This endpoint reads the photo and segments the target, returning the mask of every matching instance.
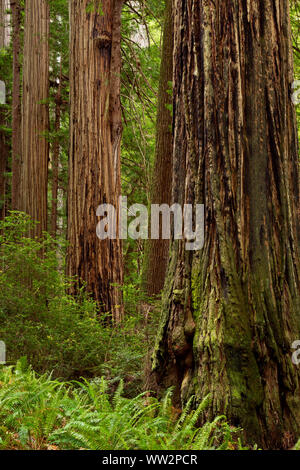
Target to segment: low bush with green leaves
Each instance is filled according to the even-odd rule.
[[[110,379],[119,380],[123,378],[129,394],[142,389],[143,377],[142,365],[145,354],[145,339],[143,327],[133,305],[133,297],[128,290],[124,293],[131,311],[126,311],[126,319],[122,326],[112,328],[108,319],[108,314],[104,312],[100,315],[93,300],[82,290],[75,298],[67,294],[68,287],[72,281],[64,275],[65,248],[63,241],[56,241],[47,234],[41,240],[29,238],[27,234],[32,224],[30,218],[23,213],[13,212],[0,223],[0,339],[6,343],[8,363],[14,364],[20,356],[26,356],[29,362],[37,372],[42,373],[52,371],[53,377],[67,380],[77,378],[103,375]]]
[[[56,449],[123,450],[176,450],[181,449],[185,450],[224,449],[242,448],[239,440],[236,439],[237,430],[230,427],[222,415],[198,428],[197,424],[209,402],[208,396],[194,411],[191,406],[193,397],[179,416],[172,406],[171,399],[172,393],[170,389],[163,400],[159,401],[145,392],[131,399],[123,397],[123,382],[121,381],[115,393],[111,396],[109,383],[103,378],[80,382],[64,383],[54,380],[48,375],[39,376],[27,365],[26,358],[21,358],[15,367],[2,366],[0,370],[0,449]]]

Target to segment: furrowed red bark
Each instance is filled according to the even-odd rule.
[[[47,0],[27,0],[25,6],[24,45],[23,74],[22,115],[22,148],[21,171],[21,186],[20,209],[29,215],[34,220],[40,222],[29,232],[33,236],[41,236],[43,231],[47,230],[47,189],[49,146],[45,133],[49,130],[48,100],[49,86],[49,4]]]
[[[293,76],[292,51],[288,1],[262,0],[236,0],[231,2],[203,0],[174,0],[175,34],[174,65],[174,160],[173,201],[181,203],[201,203],[205,205],[205,242],[203,250],[196,252],[185,252],[183,241],[173,241],[163,304],[163,313],[152,366],[161,388],[176,385],[176,401],[184,401],[195,393],[197,403],[209,393],[211,397],[207,418],[225,413],[232,424],[243,427],[248,444],[255,443],[266,448],[290,448],[299,436],[300,412],[299,370],[291,361],[291,343],[300,338],[299,299],[299,170],[297,133],[294,107],[291,100]]]
[[[5,105],[0,104],[0,125],[2,129],[0,127],[0,219],[3,219],[5,217],[6,207],[6,178],[5,174],[7,170],[7,165],[9,153],[9,146],[7,136],[5,130],[8,124],[7,121],[7,110]],[[6,19],[5,15],[7,6],[5,0],[0,0],[0,50],[5,47],[6,43]]]
[[[10,4],[12,15],[12,37],[13,59],[13,79],[12,102],[12,197],[12,201],[11,205],[13,210],[20,210],[20,188],[21,154],[22,150],[21,141],[21,96],[20,87],[21,81],[20,74],[21,64],[20,66],[21,43],[20,32],[21,34],[21,8],[19,0],[11,0]]]
[[[123,284],[123,271],[122,248],[120,240],[99,240],[96,235],[97,218],[96,211],[99,205],[105,203],[113,204],[118,213],[120,189],[120,147],[122,131],[120,99],[120,76],[121,58],[120,45],[122,0],[111,0],[103,2],[96,1],[92,4],[87,0],[77,2],[71,2],[70,83],[70,141],[68,211],[68,235],[69,247],[67,272],[71,276],[78,276],[79,282],[72,288],[72,293],[76,293],[79,286],[84,282],[98,304],[101,312],[111,312],[114,322],[120,321],[123,316],[122,296],[118,286]]]

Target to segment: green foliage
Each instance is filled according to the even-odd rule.
[[[87,13],[97,13],[101,16],[103,16],[103,9],[102,2],[99,2],[99,0],[93,0],[87,5],[86,10]]]
[[[11,47],[5,48],[1,49],[0,50],[0,80],[4,81],[6,86],[6,103],[11,103],[11,98],[12,70],[12,51]]]
[[[294,59],[294,72],[295,80],[300,80],[300,5],[298,0],[291,0],[290,3],[291,20],[292,34],[293,45]],[[296,105],[296,110],[298,125],[298,136],[300,136],[300,104]],[[299,91],[299,86],[297,88]]]
[[[26,235],[32,223],[24,213],[12,212],[10,216],[0,223],[0,339],[6,342],[8,361],[14,363],[21,355],[25,355],[38,373],[53,371],[54,376],[66,379],[104,375],[110,380],[123,378],[128,388],[128,393],[133,393],[133,389],[141,389],[143,380],[142,373],[142,365],[145,354],[144,330],[139,321],[132,297],[127,295],[127,305],[131,305],[132,311],[128,311],[124,325],[112,328],[106,318],[100,319],[93,301],[82,291],[78,297],[74,298],[65,292],[72,281],[63,274],[64,247],[62,241],[54,241],[47,233],[42,240],[30,239]]]
[[[149,449],[153,450],[228,449],[234,448],[237,430],[229,428],[224,417],[218,417],[213,422],[204,424],[201,428],[197,426],[198,419],[202,416],[209,401],[208,396],[196,410],[191,410],[191,400],[179,417],[171,404],[171,390],[168,391],[164,399],[160,402],[147,393],[143,393],[131,399],[124,398],[122,380],[113,396],[109,392],[109,385],[103,377],[89,382],[61,383],[47,375],[37,376],[22,358],[15,367],[0,367],[0,449],[67,449],[114,450]]]
[[[64,402],[67,398],[67,390],[58,381],[51,381],[49,377],[43,376],[39,378],[31,371],[27,367],[26,361],[24,358],[17,363],[16,368],[3,368],[0,372],[0,397],[1,409],[0,448],[31,448],[38,449],[43,447],[43,443],[45,439],[55,428],[61,421],[63,415],[63,411]]]

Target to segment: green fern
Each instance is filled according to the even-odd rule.
[[[123,393],[124,386],[121,380],[113,397],[109,392],[109,384],[105,379],[101,378],[90,381],[84,379],[80,382],[64,383],[54,380],[48,375],[37,376],[23,357],[15,367],[0,367],[0,448],[43,449],[51,445],[61,449],[118,450],[160,450],[227,449],[232,447],[234,431],[222,416],[199,427],[199,422],[205,422],[205,414],[210,402],[210,396],[205,397],[198,407],[194,410],[195,398],[191,397],[179,417],[175,419],[172,404],[172,389],[168,390],[161,402],[145,391],[132,399],[124,398]]]

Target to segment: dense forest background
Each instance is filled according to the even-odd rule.
[[[216,13],[209,13],[208,1],[79,0],[1,0],[0,33],[0,80],[5,83],[5,102],[0,105],[0,340],[6,344],[6,365],[0,366],[0,449],[197,449],[292,448],[300,437],[299,422],[300,410],[299,369],[291,363],[291,342],[300,339],[299,312],[299,200],[298,136],[300,131],[300,107],[297,103],[300,75],[300,5],[297,0],[253,2],[253,9],[245,12],[245,2],[234,1],[236,10],[217,2]],[[185,253],[175,241],[134,239],[98,241],[96,209],[100,203],[116,203],[120,194],[128,198],[128,204],[170,204],[175,199],[204,203],[209,209],[209,244],[204,245],[203,258]],[[266,204],[269,241],[252,242],[255,262],[245,256],[247,237],[256,240],[253,226],[260,223],[261,214],[254,207]],[[248,166],[247,151],[258,154],[253,160],[256,172],[247,167],[249,180],[239,188],[239,161]],[[209,139],[219,144],[217,154],[224,142],[224,160],[210,159],[202,148]],[[258,141],[266,137],[266,165],[271,176],[265,185],[259,177],[266,170]],[[243,118],[239,100],[242,93],[248,96]],[[217,112],[231,107],[226,124]],[[243,119],[247,122],[243,144],[239,139]],[[196,317],[199,310],[208,312],[205,322]],[[249,41],[238,47],[235,34]],[[248,17],[249,29],[243,30],[241,18]],[[231,223],[222,224],[220,214],[227,214]],[[215,305],[219,298],[224,298],[223,310]],[[240,71],[235,73],[238,62],[246,67]],[[249,116],[258,122],[251,127]],[[197,53],[201,71],[195,65]],[[256,296],[259,285],[264,293]],[[218,50],[224,38],[224,49]],[[273,91],[260,94],[265,88]]]

